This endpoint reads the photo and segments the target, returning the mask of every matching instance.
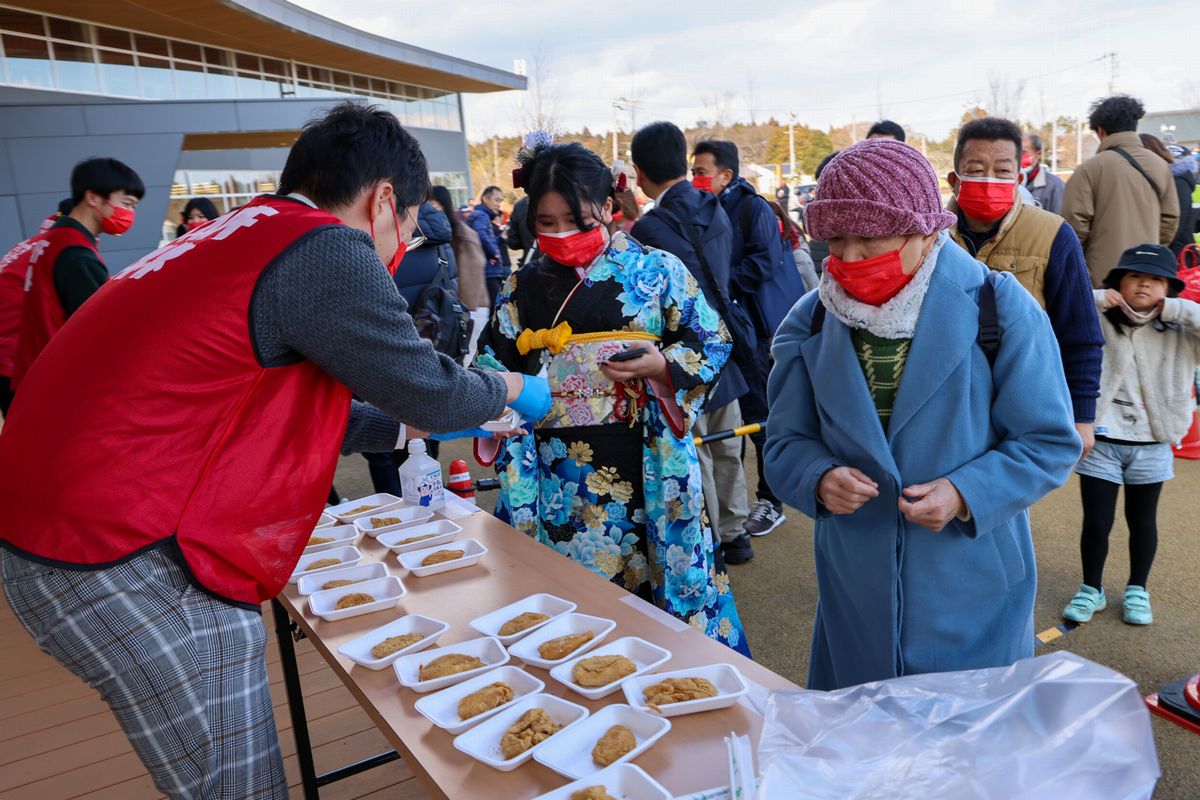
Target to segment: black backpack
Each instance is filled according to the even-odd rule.
[[[448,263],[439,253],[437,274],[432,282],[422,289],[410,311],[415,328],[420,336],[432,342],[435,350],[450,357],[460,364],[468,353],[473,323],[469,312],[458,296],[448,272]]]

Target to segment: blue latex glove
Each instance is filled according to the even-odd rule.
[[[524,381],[522,389],[517,399],[508,405],[528,423],[534,423],[544,418],[551,408],[552,400],[548,383],[545,378],[534,375],[524,375]]]
[[[436,441],[445,441],[464,438],[493,438],[492,432],[479,428],[474,428],[465,430],[443,433],[430,433],[427,438]]]

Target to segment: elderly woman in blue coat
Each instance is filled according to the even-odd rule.
[[[947,238],[955,217],[942,208],[935,173],[918,151],[900,142],[868,140],[843,151],[823,170],[815,199],[805,211],[812,235],[830,243],[830,259],[817,292],[810,292],[792,310],[776,334],[765,462],[767,479],[781,498],[815,519],[814,541],[819,592],[809,672],[810,688],[831,689],[909,674],[1007,665],[1032,654],[1036,570],[1027,508],[1066,480],[1081,450],[1054,334],[1042,309],[1011,275],[990,272]],[[999,347],[989,356],[980,345],[981,302],[999,318]]]

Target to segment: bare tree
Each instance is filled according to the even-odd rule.
[[[702,102],[708,117],[716,129],[721,130],[729,126],[732,121],[732,115],[736,94],[730,90],[708,94],[703,97]]]
[[[747,70],[746,102],[751,126],[757,125],[756,116],[757,97],[755,79],[754,81],[753,73]]]
[[[991,115],[1009,119],[1017,119],[1020,115],[1020,109],[1026,83],[1024,79],[1011,83],[1007,76],[1002,77],[992,72],[989,76],[989,84],[988,89],[989,97],[986,107]]]
[[[560,133],[557,89],[553,76],[550,58],[541,42],[537,42],[531,48],[530,66],[528,72],[528,88],[523,99],[528,101],[523,103],[522,124],[527,131],[543,130],[553,135]]]

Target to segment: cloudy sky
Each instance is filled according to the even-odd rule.
[[[624,97],[617,119],[623,131],[659,118],[687,126],[700,119],[788,118],[820,128],[889,116],[910,129],[941,138],[973,104],[991,105],[998,85],[1000,102],[1011,105],[1019,98],[1019,117],[1031,121],[1084,114],[1089,100],[1106,93],[1111,78],[1109,52],[1116,52],[1115,88],[1142,97],[1150,111],[1200,105],[1200,73],[1187,68],[1197,63],[1200,19],[1191,3],[1170,0],[1058,0],[1036,3],[1025,0],[795,0],[789,3],[698,0],[689,3],[612,0],[586,4],[571,0],[408,2],[377,0],[293,0],[301,6],[370,32],[472,61],[511,70],[515,59],[524,59],[531,77],[541,77],[543,103],[563,129],[607,130],[612,126],[614,101]],[[469,138],[523,132],[531,116],[531,93],[508,92],[464,96]]]

